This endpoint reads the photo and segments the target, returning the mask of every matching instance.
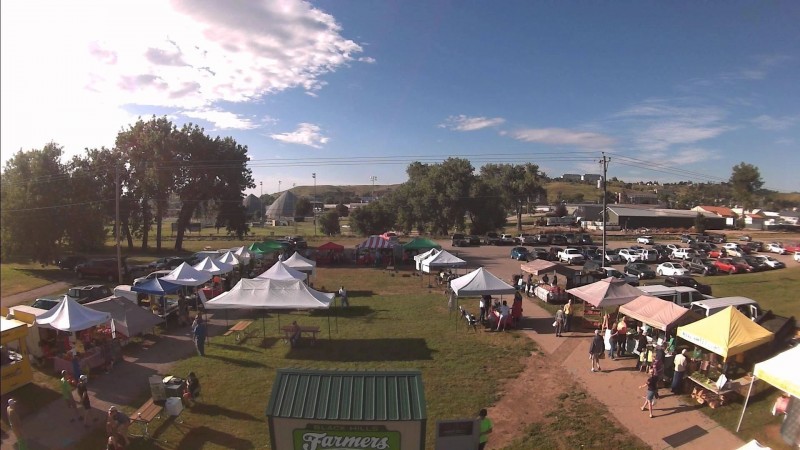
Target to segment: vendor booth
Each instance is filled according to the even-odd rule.
[[[21,321],[0,316],[0,395],[4,395],[31,382],[33,375],[27,348],[26,338],[28,334],[28,325]]]
[[[336,264],[341,263],[344,259],[344,246],[332,242],[328,242],[316,248],[317,251],[316,260],[318,264]]]
[[[642,291],[628,284],[625,280],[609,277],[591,284],[567,290],[567,293],[585,302],[584,308],[582,310],[585,323],[592,327],[600,328],[602,321],[602,308],[621,306],[629,302],[642,295]],[[580,312],[581,308],[575,308],[575,312]]]
[[[154,278],[130,288],[142,296],[137,297],[136,304],[148,309],[166,323],[169,317],[178,314],[178,302],[176,298],[167,297],[168,295],[177,293],[183,289],[183,286],[167,281],[162,278]]]
[[[356,246],[356,263],[360,265],[370,265],[374,264],[377,267],[382,266],[393,265],[395,256],[395,248],[400,246],[398,243],[391,241],[380,236],[371,236],[364,241]]]
[[[294,269],[298,271],[303,272],[312,276],[316,274],[316,262],[310,259],[304,257],[297,252],[296,252],[287,259],[283,261],[285,265]]]
[[[677,336],[699,347],[692,356],[693,360],[700,362],[698,370],[691,371],[688,378],[699,386],[693,392],[693,397],[701,403],[707,403],[712,406],[723,405],[730,400],[731,395],[743,391],[742,387],[751,382],[743,377],[735,379],[737,373],[741,374],[742,370],[735,371],[734,368],[743,369],[744,353],[772,341],[775,335],[754,322],[733,307],[729,307],[724,310],[701,320],[677,329]],[[699,350],[704,349],[709,352],[703,352]]]
[[[787,350],[765,361],[758,363],[754,366],[753,373],[741,415],[736,429],[738,433],[742,423],[753,386],[757,380],[761,380],[784,392],[788,397],[780,397],[778,401],[786,405],[782,407],[786,416],[781,431],[781,435],[786,443],[795,447],[800,445],[800,346]]]
[[[241,265],[241,261],[230,251],[227,251],[217,258],[216,261],[235,267]]]
[[[415,270],[422,271],[421,263],[426,259],[434,255],[440,251],[440,250],[434,248],[420,254],[414,256],[413,258],[415,262]]]
[[[675,335],[674,330],[679,326],[685,325],[701,319],[701,315],[668,301],[645,295],[640,295],[628,303],[620,307],[619,313],[629,318],[636,320],[653,328],[661,331],[665,334]]]
[[[463,267],[467,265],[466,261],[452,254],[445,250],[442,250],[422,261],[420,265],[423,272],[430,273],[435,270],[444,269]]]
[[[491,301],[491,295],[510,295],[516,292],[515,288],[497,277],[484,268],[480,268],[462,276],[451,280],[450,286],[457,298],[473,296],[487,296],[491,304],[488,314],[490,324],[494,329],[500,316],[499,311],[500,301]],[[511,309],[510,326],[517,327],[522,317],[522,297],[518,295],[518,301],[514,301],[510,307]]]
[[[94,310],[109,313],[112,318],[117,339],[120,339],[123,346],[127,338],[139,335],[152,329],[161,322],[160,318],[144,309],[137,306],[125,298],[113,297],[109,297],[88,303],[85,306]]]
[[[370,449],[415,450],[426,448],[425,438],[427,417],[424,390],[420,371],[331,371],[291,369],[278,369],[266,412],[269,428],[271,449],[278,450],[315,449]]]
[[[57,330],[52,339],[44,343],[48,346],[44,354],[53,356],[53,369],[56,374],[66,370],[76,376],[89,370],[110,363],[113,328],[110,313],[97,311],[79,304],[65,295],[64,298],[57,306],[38,317],[35,324],[40,327]]]
[[[293,268],[280,261],[278,261],[266,271],[257,276],[256,279],[294,280],[307,281],[307,274]]]
[[[41,345],[42,329],[36,326],[36,318],[48,311],[47,310],[25,305],[17,305],[7,309],[4,306],[0,311],[0,315],[5,316],[10,313],[12,314],[14,319],[21,321],[27,324],[28,328],[28,332],[26,338],[26,348],[31,360],[33,366],[40,364],[44,356]]]

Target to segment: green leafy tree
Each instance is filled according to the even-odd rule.
[[[755,193],[762,187],[764,182],[761,177],[759,169],[755,166],[744,162],[741,162],[732,168],[732,174],[730,178],[730,182],[733,188],[734,194],[734,199],[742,205],[746,209],[752,209],[755,205]]]
[[[297,200],[295,208],[296,212],[296,216],[301,217],[308,216],[312,214],[312,205],[309,199],[305,197],[302,197]]]
[[[334,210],[326,212],[319,217],[319,221],[321,232],[325,235],[329,236],[336,235],[340,234],[339,214]]]
[[[31,257],[35,260],[44,263],[50,263],[58,253],[58,245],[65,234],[65,224],[64,215],[69,209],[81,205],[70,205],[64,198],[65,186],[70,182],[67,169],[60,161],[62,154],[62,147],[55,143],[49,143],[40,150],[20,151],[7,161],[1,178],[0,201],[2,205],[0,227],[2,258],[17,257]]]
[[[471,200],[468,215],[470,222],[469,232],[472,234],[482,235],[488,232],[500,229],[505,226],[508,214],[502,202],[498,201],[501,195],[494,186],[485,182],[482,178],[478,177],[473,184],[471,192]]]
[[[704,215],[698,212],[695,217],[694,224],[695,232],[700,233],[701,233],[705,232],[706,228],[706,219]]]
[[[487,183],[494,185],[501,194],[501,200],[508,210],[515,211],[518,231],[522,231],[522,217],[523,205],[529,202],[537,202],[546,199],[546,192],[544,185],[546,178],[544,174],[540,172],[538,165],[529,163],[522,165],[500,164],[486,164],[481,169],[481,178]]]
[[[392,208],[387,207],[387,203],[383,201],[376,201],[368,204],[351,212],[349,216],[349,223],[352,230],[358,234],[365,235],[371,235],[383,233],[385,231],[392,228],[396,220],[396,216]]]
[[[345,205],[341,203],[340,203],[336,205],[335,210],[339,217],[347,217],[349,214],[349,208]]]

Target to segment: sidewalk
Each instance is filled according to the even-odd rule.
[[[100,428],[104,429],[106,413],[110,405],[138,407],[134,402],[140,401],[144,394],[149,392],[148,377],[155,374],[164,375],[170,374],[171,366],[177,361],[193,356],[196,351],[191,338],[191,330],[189,326],[177,328],[173,323],[167,332],[156,337],[148,336],[146,340],[147,344],[134,352],[125,354],[124,361],[115,366],[109,374],[100,373],[89,378],[89,388],[93,417],[97,418],[92,428],[85,428],[80,421],[70,422],[75,413],[69,411],[60,395],[58,399],[35,413],[27,416],[23,419],[25,430],[28,436],[33,436],[28,445],[29,450],[61,450],[74,449],[76,444],[93,429]],[[226,322],[224,316],[220,319],[215,319],[213,314],[209,314],[209,333],[223,328]],[[4,436],[0,450],[12,450],[16,442],[13,435]],[[24,398],[18,398],[19,403],[24,406]]]
[[[553,316],[530,299],[525,299],[526,320],[532,320],[534,330],[525,330],[526,334],[538,344],[542,350],[555,357],[570,374],[586,387],[588,393],[604,404],[620,423],[654,449],[678,448],[682,450],[729,449],[735,449],[745,444],[742,440],[696,409],[704,407],[695,403],[687,404],[667,389],[660,389],[661,396],[654,408],[654,418],[649,418],[648,413],[640,411],[645,391],[637,388],[646,380],[645,374],[634,370],[636,361],[631,357],[614,360],[607,359],[601,360],[602,373],[591,373],[588,352],[592,331],[583,330],[567,333],[561,338],[556,337],[552,326]]]

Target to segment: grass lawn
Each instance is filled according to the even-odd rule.
[[[231,338],[214,337],[205,358],[193,357],[177,362],[173,373],[183,376],[192,370],[199,375],[203,389],[200,403],[182,414],[183,424],[177,424],[171,419],[154,423],[150,430],[157,430],[158,437],[169,442],[168,447],[177,449],[220,448],[269,448],[268,433],[265,412],[277,368],[296,367],[316,369],[370,370],[419,369],[422,373],[427,404],[427,448],[433,448],[435,420],[472,417],[478,409],[491,405],[503,395],[498,386],[515,377],[523,367],[523,359],[536,349],[530,340],[515,332],[499,333],[469,331],[447,310],[445,299],[438,290],[424,288],[417,277],[364,268],[358,269],[328,269],[321,271],[315,285],[332,291],[342,284],[347,287],[351,305],[335,320],[331,319],[332,337],[328,339],[328,317],[323,313],[297,313],[280,315],[281,325],[295,319],[303,325],[320,325],[323,339],[313,346],[308,343],[292,350],[278,338],[276,315],[266,319],[266,339],[262,339],[261,323],[252,324],[254,334],[237,346]],[[81,442],[81,448],[99,448],[105,435],[99,430]],[[595,439],[613,439],[610,433],[619,431],[602,418]],[[568,420],[563,426],[575,433],[581,432],[582,420],[573,428]],[[152,448],[150,444],[135,440],[132,449]],[[638,442],[629,435],[626,442]]]
[[[800,300],[796,294],[800,288],[800,264],[795,264],[783,269],[769,271],[757,273],[732,275],[721,275],[706,277],[700,277],[700,281],[712,286],[714,297],[741,296],[751,298],[759,302],[762,308],[773,310],[776,314],[800,318]]]
[[[2,263],[0,266],[0,279],[2,286],[2,295],[5,296],[27,291],[60,281],[70,281],[75,278],[74,273],[67,271],[63,271],[54,266],[42,266],[37,263]]]

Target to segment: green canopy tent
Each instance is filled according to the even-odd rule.
[[[403,250],[428,250],[432,248],[441,249],[441,245],[427,238],[422,237],[418,237],[403,245]]]
[[[248,250],[253,253],[259,254],[270,253],[280,251],[284,249],[284,247],[281,243],[274,241],[266,241],[262,242],[255,242],[248,247]]]

